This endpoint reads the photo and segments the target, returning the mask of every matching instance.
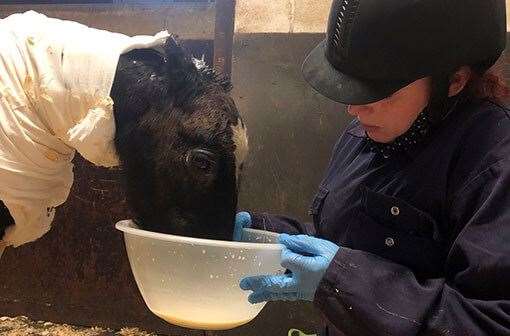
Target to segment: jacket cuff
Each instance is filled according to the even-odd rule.
[[[267,214],[263,213],[250,213],[251,219],[251,227],[249,228],[255,229],[273,232],[277,232],[276,228],[272,223]]]
[[[353,309],[345,299],[345,298],[354,294],[350,289],[350,286],[354,283],[359,283],[359,285],[363,287],[361,279],[355,274],[357,266],[352,261],[352,255],[353,250],[341,247],[330,264],[316,291],[314,299],[314,304],[322,310],[320,311],[327,311],[331,305],[331,300],[342,303],[346,311]]]

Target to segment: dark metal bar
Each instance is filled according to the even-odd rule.
[[[214,66],[217,71],[224,74],[229,77],[231,76],[232,66],[232,52],[234,31],[235,9],[236,0],[216,0],[216,19],[215,32],[214,55]]]

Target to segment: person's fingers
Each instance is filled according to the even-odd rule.
[[[240,212],[236,214],[234,231],[233,236],[233,240],[236,241],[241,241],[243,228],[249,228],[251,225],[251,215],[247,212]]]
[[[281,258],[281,266],[289,270],[294,273],[299,273],[309,269],[312,262],[313,264],[314,257],[304,256],[298,253],[296,253],[289,249],[284,247],[282,251]]]
[[[320,251],[316,248],[319,246],[320,239],[311,236],[303,235],[296,235],[280,234],[278,242],[294,252],[304,255],[319,255]]]
[[[261,276],[255,276],[243,278],[240,283],[240,288],[244,290],[260,291],[261,290],[271,292],[282,292],[289,291],[292,286],[294,285],[292,277],[288,275],[263,275]]]
[[[262,291],[260,292],[255,292],[249,295],[248,300],[250,303],[254,304],[269,301],[296,301],[298,296],[294,293],[275,293]]]
[[[251,225],[251,215],[247,212],[240,212],[236,214],[236,218],[235,221],[240,224],[242,228],[249,228]]]

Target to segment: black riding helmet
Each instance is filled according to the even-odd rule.
[[[484,64],[487,68],[494,64],[504,50],[506,42],[506,15],[505,0],[333,0],[327,31],[327,38],[316,47],[308,56],[303,65],[303,74],[306,81],[320,93],[335,101],[347,104],[366,104],[383,99],[416,80],[428,76],[435,76],[454,72],[459,66],[466,65]]]

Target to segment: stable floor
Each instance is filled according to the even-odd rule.
[[[119,331],[107,330],[95,327],[91,328],[80,327],[41,321],[32,321],[26,317],[21,316],[19,317],[0,317],[0,335],[3,336],[157,336],[156,334],[143,332],[135,328],[124,328]]]

